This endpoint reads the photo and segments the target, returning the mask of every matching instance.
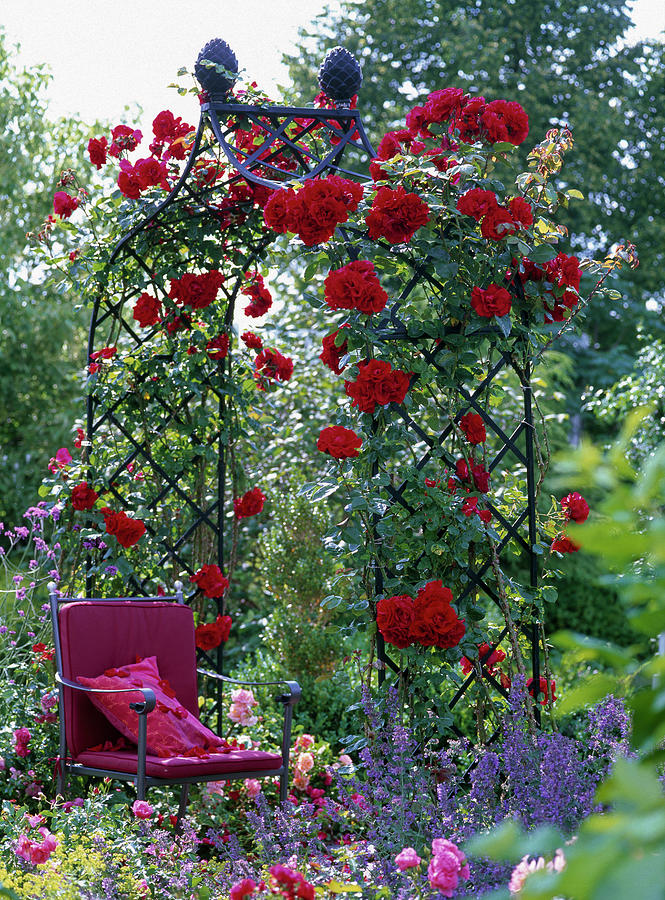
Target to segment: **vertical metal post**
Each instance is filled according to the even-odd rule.
[[[535,549],[538,539],[536,505],[536,489],[535,468],[533,446],[533,431],[534,427],[532,405],[531,368],[528,364],[525,368],[526,383],[522,384],[524,401],[526,466],[527,482],[527,499],[529,542],[530,586],[535,590],[538,585],[539,576],[537,555]],[[538,700],[540,691],[540,649],[539,622],[533,622],[531,626],[531,654],[532,686],[535,717],[538,725],[542,724],[540,705]]]

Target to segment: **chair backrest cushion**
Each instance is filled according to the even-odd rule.
[[[198,718],[198,696],[193,614],[188,606],[171,602],[109,600],[89,601],[84,600],[61,606],[59,610],[59,625],[63,677],[75,681],[80,676],[95,678],[100,672],[135,662],[136,657],[155,657],[161,677],[169,682],[182,706]],[[117,733],[104,715],[96,709],[84,693],[64,688],[64,708],[67,744],[70,754],[75,757],[87,748],[117,738]]]
[[[214,750],[224,742],[201,723],[199,719],[181,705],[170,685],[159,673],[155,656],[122,667],[109,669],[95,679],[77,675],[78,682],[88,687],[111,691],[121,689],[122,693],[89,693],[88,697],[95,707],[100,710],[116,729],[134,744],[138,745],[138,715],[128,704],[142,701],[143,697],[139,692],[125,693],[129,687],[149,688],[155,693],[156,707],[147,715],[147,750],[151,755],[166,758],[189,755],[193,752]]]

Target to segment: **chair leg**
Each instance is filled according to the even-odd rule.
[[[66,786],[66,776],[63,759],[58,758],[56,765],[56,794],[61,795],[63,799],[65,798]]]
[[[288,768],[280,775],[280,802],[285,802],[287,798],[288,788]]]
[[[177,819],[175,827],[176,832],[180,834],[182,821],[185,814],[188,801],[190,784],[184,783],[181,788],[179,805],[177,813]]]

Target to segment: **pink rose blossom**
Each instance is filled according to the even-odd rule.
[[[294,749],[303,751],[307,750],[314,745],[315,741],[314,737],[308,734],[304,734],[299,736],[296,740],[294,745]]]
[[[341,754],[338,758],[339,764],[343,766],[354,766],[353,762],[350,756],[346,754]]]
[[[417,854],[414,848],[406,847],[395,857],[395,861],[398,867],[402,872],[410,868],[418,867],[421,862],[421,859]]]
[[[294,787],[300,790],[306,790],[309,785],[310,778],[307,774],[297,769],[296,769],[293,780]]]
[[[261,786],[260,782],[256,779],[245,779],[244,783],[248,795],[250,799],[254,799],[261,791]]]
[[[253,880],[248,878],[241,881],[232,886],[229,896],[230,900],[245,900],[245,898],[249,897],[254,893],[257,886]]]
[[[304,773],[310,772],[314,765],[314,759],[312,753],[300,753],[297,759],[296,764],[296,769]]]
[[[143,819],[149,819],[152,815],[154,811],[152,806],[144,800],[135,800],[132,806],[132,811],[136,818]]]
[[[14,752],[20,757],[27,757],[29,754],[29,749],[28,744],[31,738],[31,733],[26,727],[20,727],[14,731]]]
[[[433,855],[428,867],[428,877],[432,887],[439,890],[446,897],[452,897],[459,883],[460,879],[465,880],[469,878],[470,872],[463,852],[453,843],[445,839],[439,838],[433,840],[432,847]]]

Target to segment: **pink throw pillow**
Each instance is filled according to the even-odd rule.
[[[213,750],[223,744],[223,740],[206,727],[188,710],[179,703],[168,682],[160,677],[155,656],[118,668],[108,669],[101,675],[94,678],[77,675],[77,681],[86,687],[112,689],[135,687],[146,687],[154,692],[157,700],[156,707],[147,717],[147,749],[149,754],[163,758],[194,755],[207,750]],[[137,692],[114,694],[110,693],[88,694],[90,700],[119,732],[134,743],[138,745],[138,714],[128,706],[132,702],[142,702],[143,696]]]

